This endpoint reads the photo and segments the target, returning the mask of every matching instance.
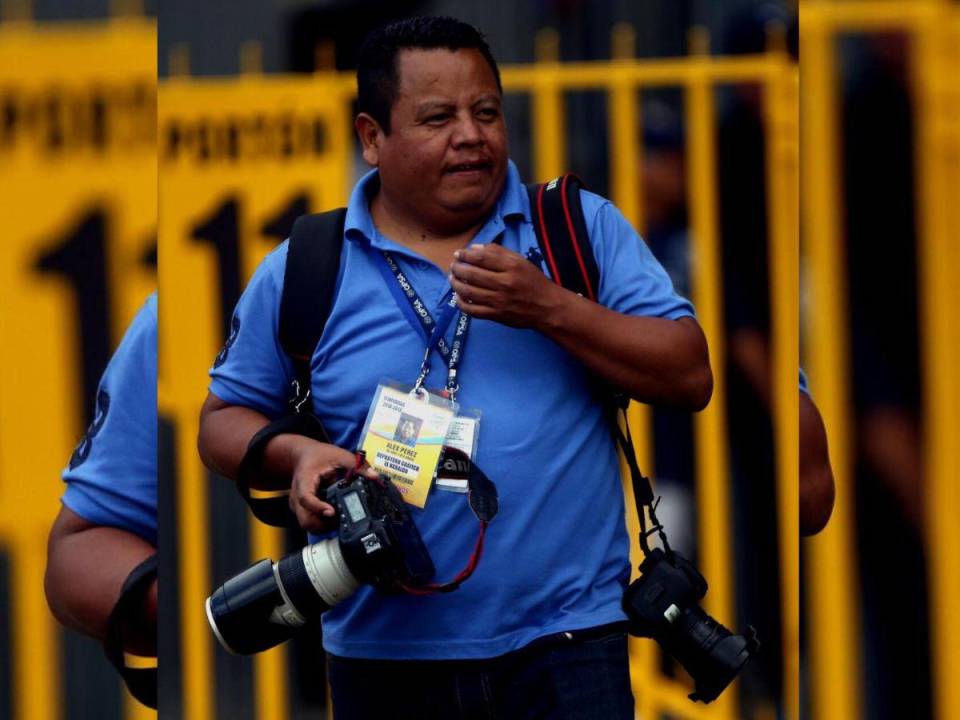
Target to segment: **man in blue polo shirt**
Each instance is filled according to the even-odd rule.
[[[63,504],[49,535],[45,587],[52,614],[64,625],[105,642],[111,631],[117,632],[117,648],[141,656],[156,656],[157,585],[155,575],[146,578],[135,597],[131,596],[122,616],[111,620],[123,587],[133,571],[155,554],[157,542],[156,372],[157,364],[157,297],[153,293],[135,317],[104,372],[97,393],[94,419],[73,453],[63,474],[67,487],[62,499]],[[155,706],[156,689],[148,687],[138,697]]]
[[[598,305],[551,283],[533,250],[537,247],[526,190],[507,154],[499,73],[483,37],[474,28],[449,18],[417,18],[390,25],[367,38],[358,66],[359,110],[356,122],[365,160],[376,169],[359,181],[349,201],[334,307],[311,360],[313,409],[324,423],[333,444],[281,434],[267,444],[264,465],[291,488],[291,504],[303,528],[314,531],[329,527],[332,509],[315,496],[338,467],[350,467],[377,386],[386,378],[412,386],[425,369],[427,389],[456,389],[459,406],[481,412],[476,462],[498,486],[501,508],[487,535],[483,558],[474,575],[455,592],[427,597],[385,596],[366,586],[322,616],[335,717],[457,717],[487,710],[500,717],[633,718],[621,599],[630,571],[618,461],[605,417],[589,384],[597,374],[641,401],[701,409],[711,396],[712,380],[705,341],[689,302],[675,294],[666,274],[615,206],[594,194],[582,193],[584,213],[601,276]],[[201,418],[199,447],[208,466],[234,478],[252,435],[284,412],[294,369],[278,342],[278,316],[287,250],[284,243],[262,262],[237,306],[232,340],[218,358]],[[471,553],[477,528],[463,495],[434,486],[424,508],[411,511],[442,579],[452,577]],[[432,318],[442,318],[454,292],[456,307],[472,320],[454,377],[444,352],[434,351],[423,362],[428,336],[399,283],[406,282]],[[449,343],[460,322],[453,320],[446,335]]]

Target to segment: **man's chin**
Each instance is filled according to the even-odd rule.
[[[487,176],[480,182],[466,183],[459,187],[447,187],[443,194],[442,201],[443,206],[451,211],[467,211],[490,210],[495,204],[503,187],[503,183],[498,184],[494,178]]]
[[[497,200],[489,187],[465,189],[463,191],[446,193],[441,204],[450,212],[475,212],[494,205]]]

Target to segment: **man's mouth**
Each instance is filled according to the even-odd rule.
[[[492,164],[488,161],[477,161],[473,162],[460,163],[448,166],[445,172],[449,174],[481,172],[489,169]]]

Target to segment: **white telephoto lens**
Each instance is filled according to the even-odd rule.
[[[302,626],[306,623],[306,619],[300,614],[291,601],[285,589],[280,576],[279,567],[279,563],[273,563],[273,572],[276,580],[277,586],[283,600],[283,604],[275,607],[269,619],[271,623],[285,625],[294,628],[298,628]]]
[[[338,539],[328,539],[303,547],[302,556],[305,569],[312,584],[324,603],[332,607],[355,592],[360,585],[350,572],[343,558]]]

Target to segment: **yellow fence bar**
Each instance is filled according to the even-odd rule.
[[[614,47],[620,46],[624,55],[619,56],[609,74],[612,81],[609,93],[608,123],[610,142],[609,163],[611,175],[612,200],[632,225],[642,234],[645,229],[643,214],[643,200],[640,170],[643,166],[643,147],[639,140],[642,133],[639,109],[638,88],[625,70],[633,59],[625,54],[632,49],[632,28],[623,28],[615,38]]]
[[[921,28],[927,24],[940,3],[928,0],[875,0],[836,2],[829,0],[803,0],[801,14],[805,16],[807,22],[818,26],[829,32],[854,31],[912,30]]]
[[[559,67],[559,41],[557,33],[551,29],[544,29],[539,32],[536,39],[537,68],[534,72],[535,84],[531,89],[533,104],[533,125],[538,129],[534,136],[534,181],[546,182],[564,172],[565,162],[564,110],[562,89],[556,71]]]
[[[28,537],[19,538],[21,552],[11,556],[12,620],[15,624],[13,635],[13,655],[19,662],[13,666],[13,687],[16,700],[14,711],[18,717],[42,720],[53,720],[62,712],[62,705],[56,684],[60,673],[50,673],[50,668],[58,667],[57,648],[54,624],[50,618],[43,591],[44,569],[46,565],[45,543],[42,534],[35,531]]]
[[[99,249],[87,258],[105,272],[105,302],[96,317],[114,342],[152,286],[151,272],[135,267],[150,243],[142,239],[155,230],[155,153],[142,123],[150,116],[145,104],[133,102],[118,106],[113,100],[153,91],[156,32],[153,22],[67,24],[30,22],[30,3],[7,3],[3,8],[5,22],[0,29],[0,83],[11,112],[0,159],[0,200],[4,238],[0,246],[0,321],[5,351],[0,358],[0,547],[9,561],[9,592],[0,622],[9,624],[11,645],[0,649],[8,658],[13,719],[56,720],[69,707],[61,692],[64,668],[60,631],[47,606],[43,588],[47,536],[64,490],[59,476],[82,430],[83,356],[91,340],[77,336],[75,317],[84,315],[83,295],[62,268],[53,276],[37,264],[72,247],[86,217],[104,220],[93,232]],[[91,114],[97,92],[106,92],[108,122],[98,149],[89,142]],[[48,117],[38,108],[60,108]],[[26,13],[18,18],[8,14],[19,7]],[[104,661],[96,674],[112,672]]]
[[[800,639],[799,570],[799,415],[797,366],[799,357],[798,320],[799,280],[798,276],[799,256],[799,82],[796,69],[787,59],[785,49],[780,49],[783,66],[780,78],[771,77],[764,92],[766,121],[769,248],[768,270],[771,326],[772,412],[775,435],[778,487],[778,516],[781,586],[784,710],[786,718],[799,719],[799,661]]]
[[[960,536],[956,520],[960,507],[960,452],[955,437],[960,424],[960,373],[956,367],[960,347],[960,326],[956,275],[960,265],[960,213],[957,202],[960,190],[960,83],[957,79],[960,68],[960,7],[939,17],[932,15],[916,47],[914,74],[919,100],[916,141],[920,237],[919,262],[921,360],[923,370],[925,506],[929,587],[931,655],[934,717],[946,719],[953,716],[960,705],[960,684],[956,683],[960,660],[960,620],[955,613],[960,604]]]
[[[181,591],[181,653],[184,718],[188,720],[204,720],[215,717],[214,699],[213,652],[211,634],[197,598],[204,598],[211,590],[208,545],[206,538],[208,511],[207,478],[201,467],[192,459],[196,452],[198,421],[193,415],[180,411],[177,420],[178,485],[176,494],[180,543],[179,567]],[[164,306],[171,308],[171,323],[175,310],[170,305],[172,292],[164,293],[161,287]],[[161,312],[161,323],[165,323]]]
[[[854,590],[857,586],[853,557],[854,539],[853,473],[849,435],[851,400],[849,370],[845,261],[838,231],[840,217],[839,204],[836,63],[834,39],[823,27],[810,21],[808,5],[800,6],[801,95],[802,208],[812,301],[817,309],[808,317],[807,359],[812,385],[827,430],[836,486],[836,500],[829,526],[815,538],[805,541],[810,626],[814,629],[810,638],[811,716],[820,720],[847,720],[860,717],[861,680],[858,669],[859,632],[854,607]]]
[[[287,668],[288,654],[286,644],[281,645],[254,656],[254,700],[256,711],[255,717],[259,720],[284,720],[288,715],[285,700],[288,696]],[[249,526],[251,542],[251,554],[254,560],[270,558],[277,562],[284,554],[285,550],[282,531],[251,519]]]
[[[688,133],[690,180],[688,184],[688,203],[690,208],[692,255],[697,258],[690,273],[693,299],[698,311],[698,317],[710,347],[711,363],[715,380],[713,397],[707,408],[695,416],[698,520],[698,545],[704,575],[710,578],[711,587],[704,602],[708,611],[721,622],[730,625],[734,621],[732,567],[730,559],[731,534],[729,529],[730,501],[725,382],[726,361],[723,324],[723,305],[717,205],[716,134],[714,86],[707,73],[689,77],[686,86],[686,118]],[[736,685],[716,699],[716,718],[731,718],[739,717]],[[699,55],[708,52],[706,32],[701,30],[691,35],[691,45]],[[693,60],[694,67],[704,67]]]
[[[612,200],[632,225],[642,233],[644,228],[641,173],[643,148],[639,140],[641,133],[638,88],[626,74],[614,67],[611,73],[614,83],[608,95],[608,129],[610,140],[609,164],[611,175]],[[656,692],[662,684],[652,681],[659,674],[657,649],[654,644],[645,639],[629,637],[631,676],[637,717],[655,717],[657,710],[665,705],[663,694]],[[628,408],[627,421],[630,425],[639,464],[653,479],[655,475],[651,448],[651,414],[647,406],[634,402]],[[639,576],[638,567],[643,558],[638,539],[639,525],[635,512],[636,504],[628,468],[622,461],[621,474],[623,482],[628,533],[630,538],[631,580]],[[635,38],[632,26],[622,25],[615,28],[612,40],[616,65],[625,67],[632,63],[635,50]],[[684,696],[684,689],[677,687],[675,691]]]
[[[832,44],[838,33],[890,31],[908,32],[912,39],[916,101],[917,206],[920,243],[918,252],[924,392],[924,442],[932,672],[935,718],[948,718],[960,702],[960,687],[955,680],[960,661],[960,623],[953,613],[960,604],[960,582],[955,573],[960,561],[960,539],[955,520],[960,504],[960,453],[953,439],[960,424],[960,386],[955,359],[960,351],[960,324],[956,312],[960,296],[954,277],[960,265],[960,211],[955,200],[960,194],[960,89],[956,80],[960,67],[960,11],[946,1],[828,3],[814,0],[801,5],[801,36],[805,106],[817,109],[816,117],[804,120],[805,196],[816,211],[806,215],[819,307],[811,323],[824,322],[812,336],[811,365],[830,438],[838,492],[837,506],[830,528],[811,544],[814,631],[812,658],[815,718],[855,717],[854,698],[846,698],[853,683],[840,682],[837,678],[852,677],[856,667],[846,614],[852,619],[847,583],[851,568],[835,567],[841,559],[837,552],[852,544],[849,488],[849,417],[844,408],[828,411],[824,405],[840,405],[835,390],[846,386],[846,362],[841,363],[839,377],[825,366],[846,358],[830,357],[822,345],[847,346],[842,327],[831,322],[846,317],[845,308],[832,300],[845,297],[839,260],[833,257],[838,225],[836,167],[828,164],[836,153],[835,88],[830,84],[837,74]],[[818,590],[815,576],[829,577]],[[838,641],[837,631],[848,633],[848,641]],[[828,370],[824,378],[816,367]]]
[[[768,72],[775,72],[775,67],[766,56],[743,57],[724,57],[673,59],[653,59],[633,63],[624,69],[624,74],[631,82],[651,87],[680,85],[703,76],[715,84],[726,83],[747,83],[761,81]],[[608,87],[611,83],[609,62],[571,62],[547,68],[540,64],[532,66],[504,66],[501,73],[505,89],[512,91],[533,91],[544,82],[543,72],[548,72],[550,81],[568,90],[585,90]]]

